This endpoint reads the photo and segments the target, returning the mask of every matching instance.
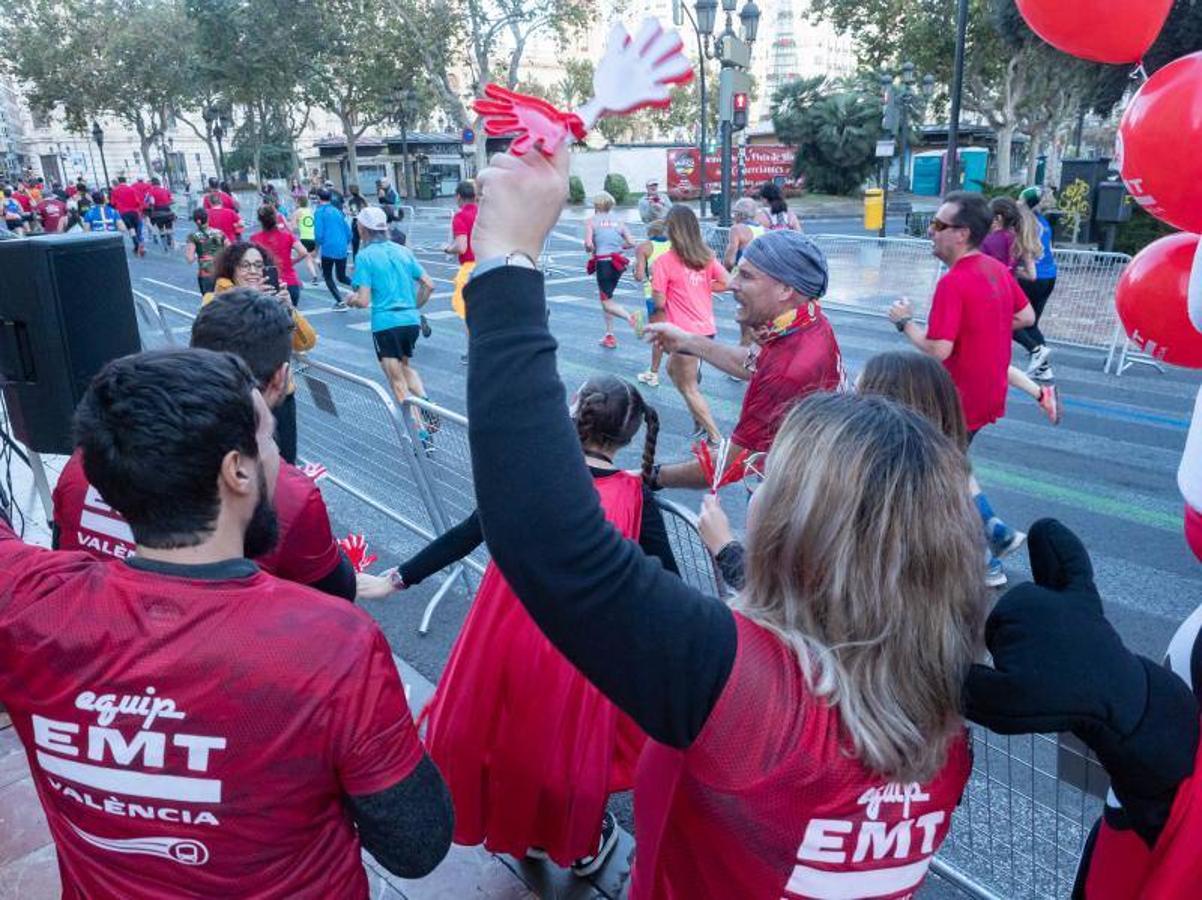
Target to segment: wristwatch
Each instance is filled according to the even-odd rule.
[[[478,263],[471,273],[469,280],[474,279],[496,268],[507,266],[538,270],[537,261],[524,251],[514,251],[502,256],[495,256]]]
[[[904,332],[907,325],[912,321],[912,317],[906,317],[902,319],[895,322],[894,324],[898,332]]]
[[[654,463],[651,469],[650,476],[645,480],[648,488],[654,492],[661,490],[663,486],[660,482],[661,463]]]

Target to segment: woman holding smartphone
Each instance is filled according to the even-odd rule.
[[[286,285],[280,283],[275,258],[266,248],[249,242],[240,241],[226,246],[214,260],[215,289],[203,297],[202,304],[207,304],[215,296],[236,287],[249,287],[274,296],[289,311],[295,326],[292,339],[293,352],[306,352],[316,346],[317,334],[304,316],[295,308]],[[297,449],[296,409],[294,396],[295,386],[290,379],[286,399],[274,411],[277,423],[276,439],[281,456],[290,463],[295,464]],[[269,276],[276,272],[274,280]]]

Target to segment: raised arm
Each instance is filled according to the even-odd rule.
[[[606,522],[567,412],[565,392],[556,369],[556,344],[547,327],[543,276],[533,269],[507,266],[487,270],[467,284],[470,333],[468,400],[471,452],[483,532],[497,565],[543,632],[591,681],[656,740],[678,748],[689,745],[699,733],[730,675],[736,644],[734,615],[719,601],[689,588]],[[480,176],[484,189],[474,241],[484,263],[517,251],[535,256],[566,198],[566,152],[560,152],[554,165],[538,153],[498,159]]]

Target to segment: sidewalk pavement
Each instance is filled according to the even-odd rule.
[[[364,852],[372,900],[466,900],[474,897],[504,900],[617,900],[624,895],[635,843],[630,835],[621,831],[619,844],[605,867],[590,879],[580,879],[548,862],[520,861],[508,856],[491,854],[482,848],[453,845],[447,857],[433,873],[420,880],[401,879],[383,869],[368,853]],[[0,710],[0,900],[55,900],[62,895],[54,845],[47,827],[24,750],[7,714]],[[13,494],[26,520],[25,540],[44,546],[51,544],[47,515],[36,498],[32,473],[20,460],[14,459],[12,469]],[[395,655],[411,709],[419,711],[433,693],[434,685]],[[52,487],[67,457],[43,457]]]

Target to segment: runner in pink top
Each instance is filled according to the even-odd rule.
[[[672,247],[652,264],[652,295],[657,311],[665,312],[667,321],[691,333],[712,337],[716,332],[712,293],[727,291],[729,283],[729,275],[703,239],[697,218],[689,207],[678,204],[670,210],[666,220],[668,235]],[[721,434],[699,386],[700,361],[697,357],[672,353],[668,363],[668,372],[692,413],[696,427],[695,436],[717,444],[721,439]]]

